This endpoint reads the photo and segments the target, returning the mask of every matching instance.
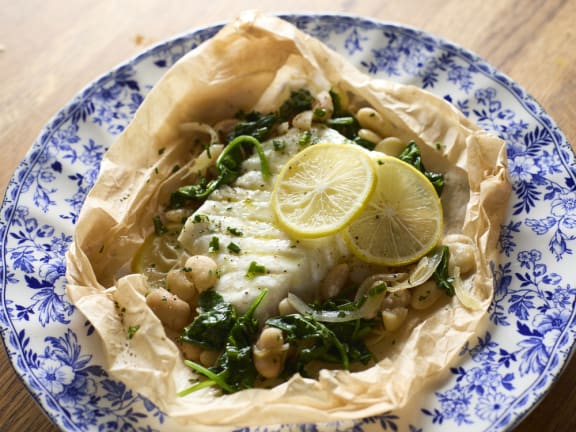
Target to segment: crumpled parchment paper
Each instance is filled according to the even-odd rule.
[[[103,157],[100,176],[82,208],[67,259],[68,295],[74,305],[91,321],[101,338],[108,372],[157,404],[166,414],[198,431],[207,425],[248,425],[305,422],[325,422],[374,415],[405,406],[418,391],[452,363],[464,343],[474,335],[492,299],[493,281],[488,262],[496,258],[496,241],[500,224],[506,212],[509,192],[504,142],[476,127],[448,103],[420,89],[367,77],[326,46],[278,18],[247,11],[209,40],[180,59],[153,88],[128,127]],[[482,302],[483,310],[471,311],[461,306],[455,297],[430,313],[419,315],[397,335],[397,343],[382,348],[382,361],[367,370],[356,372],[322,370],[317,381],[296,376],[273,389],[254,389],[223,396],[208,388],[181,398],[176,393],[187,387],[193,374],[183,363],[179,351],[145,302],[146,283],[141,275],[121,275],[151,228],[151,219],[161,211],[170,193],[185,180],[186,168],[172,174],[173,166],[190,166],[199,150],[188,144],[177,127],[186,120],[211,123],[233,116],[238,110],[268,112],[277,108],[273,104],[304,84],[315,94],[337,87],[357,95],[390,122],[391,133],[405,140],[416,139],[428,169],[445,173],[446,185],[442,198],[445,215],[445,233],[466,234],[478,247],[472,291]],[[127,335],[128,326],[141,326],[130,340]]]

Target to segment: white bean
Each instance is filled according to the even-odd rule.
[[[182,223],[186,221],[190,214],[190,210],[186,209],[171,209],[173,210],[166,211],[164,214],[165,219],[169,222],[178,223]]]
[[[325,118],[332,115],[334,109],[333,104],[332,97],[328,91],[323,91],[318,94],[316,99],[313,104],[313,111],[318,108],[323,109],[326,114]]]
[[[191,309],[189,304],[175,295],[162,288],[155,288],[146,296],[146,303],[155,314],[159,318],[163,325],[173,330],[180,330],[190,323]]]
[[[388,155],[398,157],[407,145],[403,141],[396,137],[387,137],[378,142],[374,149],[374,150]]]
[[[282,331],[271,327],[267,327],[262,331],[256,344],[253,348],[253,357],[254,365],[259,374],[266,378],[270,379],[278,377],[283,370],[286,357],[289,348],[289,344],[284,342]]]
[[[265,327],[260,334],[256,346],[262,350],[273,350],[278,349],[282,347],[284,343],[282,331],[280,329],[272,327]]]
[[[295,116],[292,120],[292,125],[296,128],[306,131],[310,130],[312,123],[313,115],[313,111],[309,110],[300,113]]]
[[[195,344],[188,343],[182,342],[179,346],[185,358],[192,361],[198,362],[203,351],[201,347]]]
[[[405,307],[396,307],[396,308],[384,310],[381,313],[384,329],[387,331],[393,332],[400,328],[400,327],[405,321],[408,314],[408,309]]]
[[[423,310],[428,308],[432,306],[440,297],[443,293],[437,286],[434,280],[429,280],[423,284],[413,289],[411,305],[412,308],[418,310]]]
[[[364,107],[359,109],[356,116],[358,121],[363,128],[369,129],[373,131],[379,135],[383,137],[387,137],[392,135],[393,131],[390,124],[384,120],[384,118],[376,111],[372,108],[368,107]]]
[[[368,129],[363,128],[358,131],[358,136],[361,138],[374,144],[378,144],[382,139],[382,137],[373,131],[369,129]]]
[[[412,293],[407,289],[400,291],[386,294],[383,300],[382,305],[382,310],[388,309],[392,309],[398,307],[404,307],[410,305],[412,298]]]
[[[448,245],[450,252],[450,258],[448,264],[450,274],[454,274],[454,268],[459,266],[462,277],[474,271],[476,267],[475,258],[475,248],[471,244],[463,243],[453,243]]]
[[[199,357],[200,362],[203,366],[210,367],[214,365],[218,359],[218,358],[220,354],[218,351],[208,350],[203,350],[200,355],[200,359]]]
[[[193,283],[189,278],[186,271],[181,268],[173,268],[166,274],[166,286],[169,292],[178,296],[182,300],[191,303],[195,301],[197,297],[197,292]]]
[[[259,374],[266,378],[270,379],[278,377],[284,368],[286,353],[284,352],[273,353],[268,351],[263,351],[256,348],[253,351],[253,357],[254,365]]]
[[[288,132],[288,131],[290,128],[289,122],[285,121],[286,122],[283,122],[276,127],[276,133],[279,135],[283,135]]]
[[[184,268],[186,275],[192,282],[199,293],[203,292],[214,286],[218,279],[218,270],[216,262],[210,257],[202,255],[196,255],[187,259]]]

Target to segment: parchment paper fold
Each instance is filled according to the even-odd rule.
[[[428,382],[453,362],[464,343],[477,331],[492,298],[493,281],[488,262],[496,258],[496,236],[506,211],[509,191],[504,142],[478,128],[445,101],[415,87],[396,84],[366,76],[335,52],[278,18],[249,11],[222,29],[216,36],[184,56],[160,80],[143,102],[131,123],[103,158],[100,176],[84,204],[67,258],[68,295],[75,306],[91,321],[101,338],[109,373],[158,405],[165,413],[200,430],[203,425],[243,425],[334,421],[378,414],[404,406]],[[233,116],[238,110],[268,112],[278,107],[273,105],[303,84],[316,94],[334,87],[356,95],[388,120],[391,133],[405,140],[416,139],[428,169],[446,173],[446,186],[443,196],[446,234],[463,233],[472,239],[480,252],[472,292],[483,301],[483,310],[473,312],[462,307],[455,298],[428,314],[424,314],[398,334],[399,343],[385,349],[380,364],[356,373],[323,371],[317,381],[296,376],[288,382],[270,390],[254,389],[220,397],[209,388],[180,399],[176,393],[189,385],[190,370],[183,364],[179,351],[145,303],[145,283],[141,275],[119,276],[151,228],[151,218],[161,212],[171,191],[185,180],[186,168],[172,174],[174,166],[189,167],[200,150],[185,140],[178,126],[186,120],[211,123]],[[131,340],[127,336],[127,328],[133,324],[141,327]]]

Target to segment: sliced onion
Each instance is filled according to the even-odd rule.
[[[318,310],[314,309],[297,296],[291,293],[288,294],[288,301],[295,310],[303,315],[308,315],[321,322],[330,322],[334,323],[350,321],[360,319],[370,319],[375,317],[381,306],[384,296],[388,293],[401,291],[405,289],[413,288],[422,284],[432,277],[434,272],[442,260],[442,250],[439,249],[431,255],[423,257],[405,280],[407,273],[375,274],[370,276],[364,280],[358,289],[355,297],[355,301],[360,300],[363,296],[367,298],[360,308],[350,311],[343,310],[335,311]],[[376,293],[372,294],[369,292],[381,284],[386,284],[386,289],[380,290]]]
[[[453,283],[455,295],[458,299],[462,305],[471,310],[482,310],[482,304],[478,298],[473,296],[471,292],[464,287],[463,281],[460,275],[460,269],[456,266],[454,269],[453,279]]]
[[[219,141],[219,137],[215,129],[209,125],[204,123],[192,122],[188,122],[180,124],[180,130],[187,132],[199,132],[207,134],[210,136],[211,144],[218,143]]]
[[[365,279],[359,287],[356,293],[355,301],[368,294],[371,289],[382,283],[386,283],[387,287],[391,282],[396,282],[404,279],[409,275],[406,273],[393,273],[389,274],[383,273],[372,275]]]
[[[392,285],[388,287],[388,291],[393,293],[407,289],[413,288],[422,284],[431,278],[434,272],[442,260],[442,249],[438,248],[433,254],[422,258],[420,260],[416,266],[409,275],[409,277],[405,280]]]
[[[375,318],[374,317],[379,309],[384,295],[386,292],[385,290],[380,293],[368,297],[361,307],[355,310],[349,311],[344,310],[336,311],[316,310],[312,308],[297,296],[291,293],[288,294],[288,301],[297,312],[303,315],[308,315],[320,322],[326,322],[337,323],[351,321],[364,318],[367,319]]]

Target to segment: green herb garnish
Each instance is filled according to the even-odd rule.
[[[233,139],[224,149],[216,161],[215,166],[217,174],[213,180],[207,181],[203,177],[197,184],[182,186],[174,192],[171,197],[171,208],[181,207],[186,201],[193,200],[203,199],[207,197],[216,189],[221,185],[226,185],[231,184],[241,175],[241,164],[247,158],[249,154],[245,146],[252,146],[256,151],[260,159],[262,174],[264,178],[268,178],[270,175],[268,164],[260,141],[252,136],[246,135],[242,135]]]
[[[266,273],[266,267],[262,265],[258,265],[256,261],[252,261],[247,271],[246,276],[249,280],[259,275],[267,274]]]
[[[209,252],[215,252],[219,251],[220,247],[219,242],[219,238],[215,236],[213,236],[210,241],[209,244]]]
[[[227,249],[231,252],[237,254],[241,252],[241,248],[235,243],[234,242],[230,242],[227,246]]]
[[[203,293],[200,297],[200,313],[189,327],[185,328],[181,341],[189,343],[195,343],[210,349],[223,350],[214,367],[207,368],[194,362],[186,361],[185,364],[207,379],[180,393],[181,396],[207,386],[219,386],[226,394],[253,387],[258,374],[252,360],[252,346],[255,342],[258,334],[259,326],[254,314],[267,292],[263,290],[243,315],[239,316],[232,305],[224,301],[220,295],[211,290]]]
[[[161,235],[167,232],[168,232],[168,230],[166,226],[162,223],[160,216],[159,217],[158,215],[153,217],[154,231],[157,236]]]
[[[283,140],[277,139],[272,141],[274,142],[272,143],[275,151],[279,152],[284,151],[286,144]]]
[[[410,141],[402,152],[398,157],[399,159],[412,165],[424,174],[433,185],[439,197],[441,195],[444,185],[444,176],[441,174],[427,171],[423,164],[420,150],[415,142],[416,141]]]
[[[231,227],[227,227],[227,232],[231,234],[231,235],[238,236],[243,236],[243,232],[239,230],[236,228]]]
[[[140,326],[139,325],[135,325],[133,326],[129,326],[128,329],[128,339],[132,339],[136,333],[140,328]]]
[[[442,255],[441,260],[439,264],[433,274],[433,277],[436,283],[437,287],[445,291],[448,296],[455,296],[455,290],[453,284],[454,278],[449,275],[448,266],[449,259],[450,253],[448,246],[440,246]]]

